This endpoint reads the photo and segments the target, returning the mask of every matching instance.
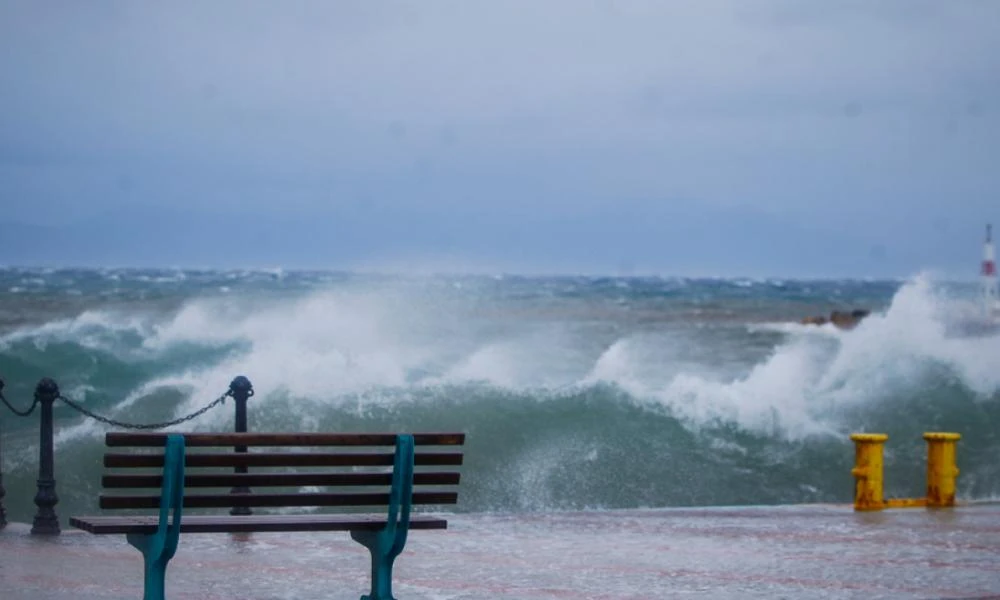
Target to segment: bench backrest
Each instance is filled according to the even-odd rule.
[[[186,445],[183,507],[190,508],[269,507],[389,507],[396,434],[262,433],[183,433]],[[113,448],[130,448],[125,452],[109,451],[104,458],[104,467],[118,471],[104,473],[101,486],[118,493],[100,495],[100,509],[152,509],[160,507],[166,433],[106,433],[106,445]],[[464,433],[418,433],[412,435],[415,445],[412,503],[416,505],[455,505],[463,455]],[[234,488],[244,488],[244,493],[231,493]],[[146,469],[150,471],[137,474],[133,469]],[[120,490],[138,491],[142,493],[124,493]]]

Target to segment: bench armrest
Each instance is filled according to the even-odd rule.
[[[178,545],[183,510],[185,458],[185,441],[182,435],[170,434],[165,441],[163,475],[157,532],[148,535],[132,534],[127,535],[129,543],[142,551],[147,561],[168,561],[173,557]],[[172,508],[173,518],[169,519]]]
[[[394,460],[394,465],[389,507],[387,516],[386,533],[394,538],[392,546],[393,554],[398,554],[405,544],[410,521],[412,498],[414,458],[414,439],[412,435],[402,434],[397,436]],[[396,531],[398,525],[400,531]]]

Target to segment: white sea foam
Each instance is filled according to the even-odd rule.
[[[158,387],[182,387],[199,390],[224,390],[235,373],[246,373],[253,381],[259,402],[272,395],[314,402],[333,402],[362,394],[368,403],[409,402],[408,393],[384,394],[379,390],[481,382],[501,388],[515,389],[556,387],[575,381],[586,369],[589,358],[581,355],[575,340],[560,326],[525,327],[511,322],[511,327],[482,335],[473,323],[465,323],[447,298],[397,290],[373,292],[355,290],[318,292],[295,299],[249,305],[226,299],[199,300],[189,303],[167,322],[156,325],[142,346],[152,354],[164,354],[182,345],[233,348],[223,359],[153,380],[135,392],[143,396]]]
[[[1000,387],[1000,335],[958,339],[949,333],[949,318],[969,312],[969,303],[942,295],[929,276],[918,276],[901,287],[886,311],[871,315],[853,330],[792,324],[753,326],[781,333],[785,339],[753,363],[739,364],[692,333],[660,330],[626,334],[602,348],[584,342],[573,324],[554,319],[525,319],[493,309],[478,312],[473,288],[392,286],[371,289],[361,286],[315,292],[296,297],[246,299],[241,296],[193,300],[158,322],[148,315],[87,311],[79,316],[13,332],[0,339],[0,346],[28,339],[41,348],[54,341],[73,341],[89,348],[112,350],[131,360],[157,361],[192,347],[216,351],[207,360],[163,372],[133,389],[108,412],[128,411],[164,388],[188,395],[175,409],[176,417],[193,412],[227,389],[234,375],[247,374],[254,383],[257,405],[279,398],[316,403],[357,403],[359,408],[413,401],[412,391],[426,386],[484,384],[507,390],[530,391],[541,400],[557,395],[549,392],[610,382],[627,392],[639,405],[673,412],[695,427],[721,421],[764,432],[794,437],[838,431],[840,409],[903,393],[918,401],[929,367],[943,368],[975,392],[987,398]],[[209,428],[224,425],[229,411],[214,411],[198,421]],[[138,337],[143,343],[121,349],[120,336]]]
[[[0,349],[7,348],[12,344],[29,340],[38,350],[43,350],[51,343],[71,342],[89,349],[118,353],[121,349],[120,344],[121,336],[131,334],[142,336],[149,335],[149,320],[140,315],[97,310],[88,310],[73,318],[51,321],[41,325],[21,327],[0,337]]]
[[[166,353],[179,345],[232,346],[233,350],[219,360],[151,380],[135,393],[142,397],[158,387],[187,388],[205,393],[225,390],[235,374],[247,374],[253,382],[258,403],[272,396],[288,397],[315,402],[325,402],[374,388],[406,386],[412,372],[420,372],[442,347],[423,343],[423,314],[414,306],[400,300],[371,294],[321,292],[293,300],[248,306],[237,301],[201,300],[189,303],[167,322],[157,326],[143,346],[151,352]],[[177,410],[181,413],[198,408],[207,398],[192,394],[191,399]],[[373,394],[371,399],[376,402],[386,397]]]
[[[948,318],[968,311],[964,303],[941,295],[929,277],[921,275],[901,287],[886,312],[870,316],[854,329],[846,332],[829,325],[819,327],[786,323],[769,327],[786,334],[788,338],[746,373],[735,377],[708,372],[697,373],[689,370],[665,378],[648,377],[648,345],[631,338],[621,339],[604,352],[584,382],[605,381],[619,385],[637,399],[667,407],[697,426],[722,420],[771,434],[778,433],[792,437],[821,433],[838,433],[837,408],[876,401],[891,393],[909,394],[913,402],[921,402],[921,389],[930,366],[943,367],[955,375],[966,386],[985,397],[1000,389],[1000,336],[955,337],[948,334]]]

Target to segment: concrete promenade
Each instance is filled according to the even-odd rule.
[[[450,516],[451,528],[443,532],[413,531],[406,549],[397,562],[394,592],[399,600],[502,600],[581,599],[612,600],[674,598],[865,598],[973,599],[1000,598],[1000,504],[980,504],[945,510],[907,509],[855,514],[849,506],[834,505],[602,511],[507,515],[467,514]],[[344,533],[319,534],[185,534],[168,571],[167,596],[172,600],[299,600],[316,599],[357,600],[368,588],[368,553]],[[142,596],[142,565],[139,553],[126,544],[123,536],[95,536],[67,528],[57,537],[30,536],[28,524],[13,523],[0,533],[0,600],[138,599]]]

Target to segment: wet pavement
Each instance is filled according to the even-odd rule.
[[[414,531],[396,565],[393,589],[398,600],[531,600],[573,598],[612,600],[663,598],[845,598],[1000,599],[1000,504],[980,504],[942,510],[906,509],[856,514],[850,506],[830,505],[606,511],[497,515],[489,514],[450,515],[448,531]],[[173,600],[191,599],[304,600],[313,598],[355,600],[368,589],[368,553],[345,533],[312,534],[184,534],[167,574],[167,597]],[[139,552],[127,545],[123,535],[96,536],[65,527],[61,536],[30,536],[30,525],[13,523],[0,533],[0,597],[4,600],[137,599],[142,597],[142,564]]]

